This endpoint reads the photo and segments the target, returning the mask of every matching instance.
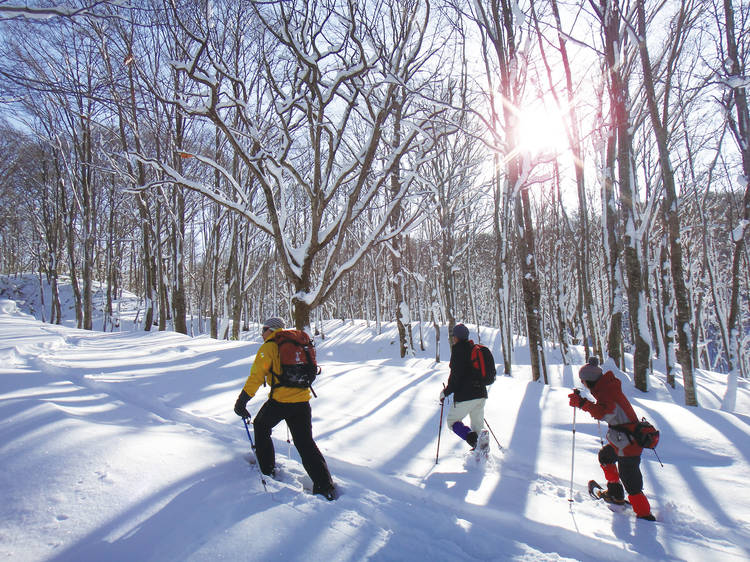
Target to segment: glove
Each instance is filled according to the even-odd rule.
[[[441,391],[440,394],[439,399],[441,403],[443,403],[446,397],[444,391]]]
[[[234,412],[240,417],[244,419],[250,419],[250,415],[246,408],[247,403],[251,397],[243,390],[238,397],[236,402],[234,406]]]
[[[578,392],[574,392],[569,395],[569,405],[573,407],[577,407],[583,409],[585,404],[589,402],[586,398],[583,398]]]

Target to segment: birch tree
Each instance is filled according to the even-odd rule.
[[[688,290],[685,283],[683,263],[683,250],[680,231],[679,206],[670,155],[668,119],[669,112],[670,76],[677,58],[680,54],[693,7],[693,2],[683,0],[674,21],[673,42],[670,46],[665,68],[665,83],[662,95],[660,112],[655,87],[654,74],[646,38],[646,15],[644,0],[637,0],[638,46],[643,74],[646,102],[659,153],[659,165],[664,195],[662,208],[667,228],[672,279],[676,304],[678,347],[677,356],[681,366],[684,385],[686,405],[697,406],[697,401],[693,372],[692,346],[694,337],[691,322],[692,316],[688,298]]]
[[[485,65],[489,82],[491,119],[488,123],[492,141],[499,153],[503,177],[507,214],[497,220],[511,223],[517,251],[517,260],[520,271],[526,322],[526,330],[530,352],[533,380],[548,379],[542,365],[543,343],[540,321],[541,292],[536,263],[535,235],[527,177],[529,170],[529,164],[519,147],[519,110],[522,106],[522,95],[525,82],[523,71],[527,63],[520,48],[522,32],[523,17],[515,2],[504,0],[490,0],[486,2],[473,2],[471,15],[483,38]],[[499,77],[497,84],[491,78],[496,67]],[[499,93],[495,99],[495,87]]]
[[[734,3],[729,0],[724,0],[723,7],[724,43],[720,51],[723,63],[719,71],[719,77],[724,82],[725,92],[722,101],[726,111],[725,115],[731,132],[740,153],[742,171],[740,175],[740,187],[745,189],[736,227],[732,230],[731,239],[732,244],[731,291],[727,329],[728,335],[726,348],[729,365],[729,373],[727,389],[722,402],[722,408],[731,410],[735,408],[740,356],[739,352],[742,327],[740,303],[742,271],[742,262],[744,258],[747,273],[748,267],[745,239],[750,228],[750,110],[748,102],[748,53],[746,44],[737,40],[737,20],[739,20],[741,33],[747,29],[747,24],[750,13],[746,4],[742,3],[735,9]]]
[[[626,287],[630,327],[634,343],[633,366],[636,387],[646,391],[651,352],[650,337],[646,320],[646,288],[641,259],[642,252],[640,228],[642,224],[637,208],[638,194],[632,167],[633,136],[630,108],[630,97],[627,70],[627,36],[628,14],[624,12],[630,4],[601,0],[595,2],[591,0],[591,5],[599,19],[604,47],[604,65],[608,78],[611,127],[616,140],[617,185],[619,189],[621,213],[619,235],[622,240],[622,249],[627,280]],[[613,284],[617,284],[617,257],[610,257]]]

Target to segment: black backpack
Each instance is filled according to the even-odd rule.
[[[491,352],[486,346],[479,344],[474,344],[470,356],[471,367],[473,375],[486,386],[490,385],[495,382],[496,374],[496,368],[494,358]]]

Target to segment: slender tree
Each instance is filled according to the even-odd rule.
[[[679,345],[677,355],[682,371],[686,405],[697,406],[697,401],[693,372],[693,360],[691,352],[694,338],[691,322],[692,317],[684,275],[682,242],[680,236],[679,206],[669,148],[669,133],[667,119],[669,107],[669,91],[670,83],[668,79],[663,93],[662,114],[660,115],[654,82],[653,71],[646,39],[646,14],[643,0],[637,0],[637,13],[639,41],[638,45],[643,73],[644,86],[647,106],[659,153],[659,163],[664,195],[662,210],[665,216],[670,250],[671,271],[677,309],[677,332]],[[676,20],[676,39],[672,46],[667,63],[667,70],[671,71],[683,45],[684,29],[693,8],[692,2],[683,1]]]

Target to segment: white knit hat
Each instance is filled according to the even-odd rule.
[[[265,328],[268,328],[272,330],[285,329],[285,323],[283,319],[278,317],[271,317],[264,322],[262,331],[265,331]]]

